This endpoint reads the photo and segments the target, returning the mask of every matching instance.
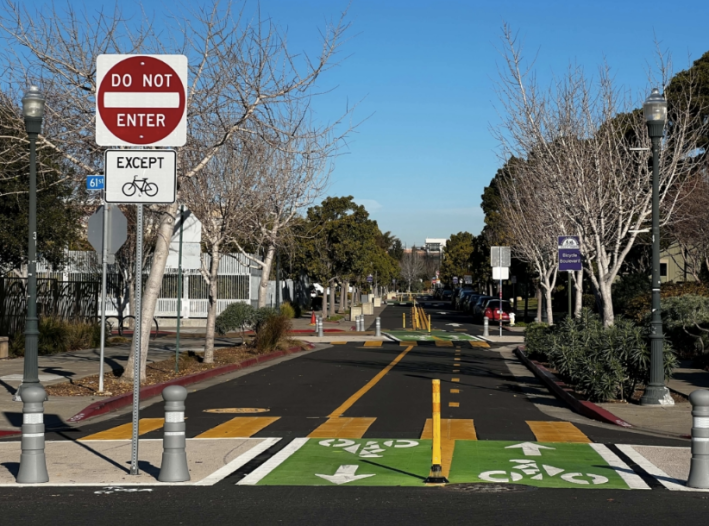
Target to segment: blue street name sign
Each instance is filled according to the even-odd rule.
[[[373,283],[373,277],[372,275],[368,275],[367,277],[367,281],[371,283],[372,281]]]
[[[87,190],[104,190],[105,179],[103,175],[88,175],[87,178],[87,182],[86,184]]]
[[[580,252],[580,245],[578,236],[558,236],[558,247],[559,271],[578,271],[582,270],[582,256]]]

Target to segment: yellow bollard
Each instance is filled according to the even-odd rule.
[[[403,320],[403,328],[406,329],[406,316],[405,311],[403,314],[402,312]]]
[[[428,331],[430,334],[431,330],[431,315],[428,315]]]
[[[433,437],[432,450],[432,464],[429,476],[424,482],[428,484],[444,484],[449,482],[443,475],[441,461],[442,456],[441,449],[441,433],[440,410],[441,403],[440,400],[440,380],[434,379],[432,382],[433,412],[432,417],[432,433]]]

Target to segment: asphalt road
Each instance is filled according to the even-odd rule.
[[[247,522],[253,524],[422,524],[433,522],[491,524],[600,524],[611,521],[633,524],[667,524],[685,520],[703,523],[708,510],[709,494],[669,492],[639,469],[635,470],[654,488],[650,491],[539,489],[520,487],[523,491],[480,492],[480,487],[332,487],[236,486],[239,481],[297,437],[306,437],[340,410],[345,417],[374,419],[361,438],[392,439],[419,438],[431,413],[431,379],[441,379],[442,419],[474,419],[478,440],[535,441],[527,421],[558,421],[542,411],[527,397],[496,349],[475,348],[463,343],[445,348],[421,343],[410,349],[392,342],[376,348],[351,343],[308,354],[189,394],[186,413],[188,437],[194,437],[233,418],[234,414],[205,412],[212,409],[255,408],[279,419],[255,433],[255,437],[283,437],[280,442],[212,488],[155,487],[150,491],[95,494],[96,488],[42,488],[0,489],[0,515],[2,523],[65,524],[81,521],[94,524],[207,524]],[[576,427],[594,442],[609,444],[639,444],[687,447],[688,442],[599,425],[576,423]],[[428,308],[435,329],[452,329],[447,323],[458,323],[471,334],[479,333],[481,327],[469,324],[470,319],[443,306]],[[130,422],[130,414],[64,432],[49,434],[47,439],[77,439]],[[383,330],[399,328],[405,307],[388,307],[382,315]],[[151,405],[140,414],[144,418],[162,418],[162,404]],[[399,361],[373,385],[371,380],[399,357]],[[142,438],[161,438],[161,429],[145,434]]]

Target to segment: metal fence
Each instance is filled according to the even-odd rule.
[[[100,281],[64,281],[49,278],[37,278],[37,311],[39,316],[85,321],[95,319],[98,311],[100,287]],[[10,335],[24,331],[26,318],[27,278],[16,278],[0,277],[0,335]]]

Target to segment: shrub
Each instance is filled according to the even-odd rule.
[[[674,348],[679,351],[681,355],[688,358],[695,354],[702,355],[709,352],[709,297],[688,294],[681,296],[669,297],[661,300],[661,310],[664,330],[667,336],[671,341]],[[644,319],[644,324],[650,325],[651,317],[649,312]]]
[[[625,307],[630,301],[639,296],[649,296],[651,289],[650,276],[645,273],[633,273],[620,276],[612,287],[612,295],[614,312],[617,314],[625,314]]]
[[[261,325],[265,323],[269,319],[280,314],[275,308],[271,307],[263,307],[255,310],[253,321],[254,330],[258,331]]]
[[[294,308],[289,302],[285,302],[280,305],[280,314],[290,319],[294,318],[296,313]]]
[[[291,321],[285,316],[280,314],[276,314],[267,317],[259,324],[256,331],[255,344],[259,352],[267,352],[279,349],[286,344],[289,332],[291,328]]]
[[[539,359],[546,360],[548,347],[550,345],[550,341],[549,337],[550,333],[549,327],[546,323],[532,322],[527,327],[525,331],[525,345],[528,356],[532,359]]]
[[[666,298],[690,295],[709,297],[709,288],[705,284],[696,282],[670,283],[661,284],[661,298]],[[625,316],[631,319],[637,323],[643,323],[646,318],[650,313],[651,309],[651,295],[649,292],[637,296],[629,301],[624,309]]]
[[[39,332],[38,345],[38,355],[50,355],[100,346],[100,322],[69,321],[54,317],[41,317],[38,323]],[[15,333],[10,342],[10,353],[14,356],[24,356],[25,350],[25,337],[23,333]]]
[[[527,347],[533,353],[545,356],[551,367],[593,401],[605,401],[617,398],[624,399],[631,396],[638,385],[646,382],[649,374],[650,355],[647,328],[635,325],[632,321],[618,317],[612,327],[604,328],[599,316],[585,308],[579,318],[568,318],[548,329],[542,324],[532,324],[526,330]],[[664,352],[665,377],[669,377],[677,361],[670,344],[666,342]]]
[[[215,329],[218,334],[224,334],[237,330],[243,334],[254,323],[256,310],[250,304],[244,303],[231,303],[216,319]]]

